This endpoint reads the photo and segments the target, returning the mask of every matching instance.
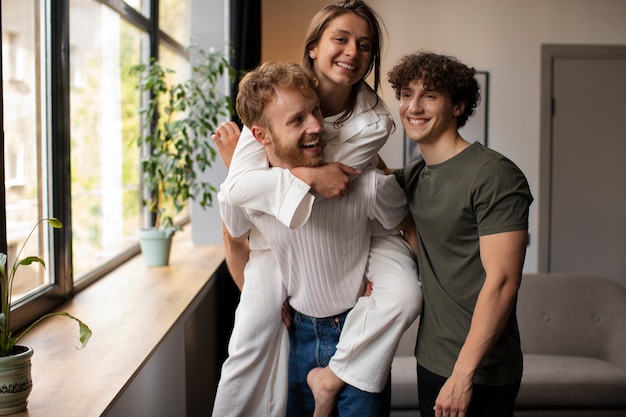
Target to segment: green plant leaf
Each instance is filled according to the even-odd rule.
[[[45,262],[40,258],[36,256],[29,256],[19,261],[18,265],[29,265],[35,262],[41,264],[45,269]]]
[[[82,349],[86,346],[92,335],[91,329],[83,322],[81,320],[70,314],[65,312],[53,312],[44,315],[37,320],[28,327],[23,331],[16,338],[11,341],[13,345],[17,344],[21,338],[25,335],[42,321],[50,317],[55,316],[61,316],[69,318],[76,321],[79,327],[79,339],[82,345],[75,347],[78,349]]]
[[[0,356],[9,356],[13,349],[20,339],[43,320],[54,315],[64,316],[74,320],[79,324],[79,338],[81,342],[81,349],[85,347],[92,334],[88,326],[77,318],[67,313],[61,312],[54,312],[46,314],[42,316],[31,324],[15,338],[10,330],[11,294],[12,282],[18,267],[22,265],[26,266],[35,263],[40,263],[45,269],[45,263],[39,256],[28,256],[21,260],[14,262],[8,278],[3,270],[1,290],[2,298],[2,313],[0,313]],[[55,218],[42,219],[37,222],[23,244],[17,255],[18,259],[20,255],[30,237],[40,223],[46,220],[54,228],[62,228],[63,226],[61,221]],[[2,254],[5,258],[4,262],[6,262],[6,256]]]
[[[51,218],[47,219],[49,224],[54,228],[55,228],[59,229],[63,227],[63,225],[61,221],[56,218]]]
[[[160,228],[173,224],[173,217],[185,208],[189,199],[212,202],[212,196],[205,195],[216,188],[203,185],[211,183],[196,175],[205,171],[216,158],[216,151],[211,148],[209,135],[217,129],[219,122],[218,115],[226,116],[233,113],[230,100],[218,91],[217,84],[223,76],[235,74],[228,63],[230,50],[226,48],[204,51],[195,44],[188,48],[192,73],[192,77],[179,83],[168,84],[167,74],[175,72],[169,69],[164,69],[158,61],[153,60],[147,65],[132,67],[138,79],[137,89],[151,94],[146,106],[139,112],[144,115],[141,128],[144,133],[133,140],[140,149],[149,149],[150,153],[141,158],[142,177],[149,196],[142,199],[143,203],[157,218],[155,227]],[[207,153],[204,144],[205,140],[209,149]]]

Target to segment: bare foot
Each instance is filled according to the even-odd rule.
[[[345,382],[337,377],[328,367],[318,368],[311,369],[307,376],[307,383],[311,389],[315,400],[315,409],[313,417],[327,417],[331,415],[337,400],[337,395],[345,387]]]

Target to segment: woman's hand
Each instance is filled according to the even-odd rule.
[[[215,134],[211,135],[211,139],[216,145],[219,154],[224,164],[228,169],[230,165],[234,152],[236,146],[241,133],[241,132],[238,126],[235,122],[223,122],[216,130]]]

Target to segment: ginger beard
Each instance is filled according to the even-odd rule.
[[[278,88],[275,93],[274,99],[265,107],[265,127],[254,128],[257,132],[257,140],[267,147],[268,157],[271,165],[285,168],[306,167],[317,167],[323,163],[323,157],[321,140],[324,124],[318,97],[312,89],[285,88]]]
[[[280,139],[273,135],[273,152],[275,156],[286,164],[291,167],[317,167],[323,164],[323,155],[320,134],[304,134],[301,140],[297,144],[292,144],[288,142],[284,143]]]

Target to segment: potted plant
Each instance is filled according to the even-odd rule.
[[[43,320],[53,316],[62,316],[75,320],[79,326],[79,337],[81,344],[80,349],[85,347],[92,333],[88,326],[76,317],[64,312],[50,312],[40,317],[30,325],[17,334],[13,334],[10,329],[11,319],[11,298],[14,279],[19,266],[26,266],[35,263],[40,263],[45,269],[45,262],[37,256],[30,256],[20,259],[24,247],[37,226],[42,222],[47,221],[53,228],[61,228],[62,224],[57,218],[41,219],[35,225],[22,245],[10,270],[7,269],[7,255],[0,252],[0,286],[2,311],[0,315],[0,415],[12,414],[26,409],[27,399],[32,389],[31,366],[31,358],[34,350],[30,347],[18,344],[23,337]]]
[[[168,264],[172,234],[178,229],[174,224],[174,216],[182,211],[189,199],[197,200],[203,209],[211,205],[215,187],[209,182],[202,179],[202,175],[215,159],[216,153],[208,137],[218,126],[220,117],[233,114],[229,98],[218,90],[218,83],[224,75],[233,73],[224,50],[213,50],[205,51],[193,44],[189,49],[192,70],[190,78],[183,82],[168,84],[168,78],[174,71],[163,67],[159,61],[153,60],[148,64],[140,64],[131,68],[131,74],[138,76],[137,90],[149,96],[146,106],[139,111],[142,116],[141,132],[134,142],[145,154],[141,160],[143,182],[147,195],[141,202],[154,217],[154,227],[139,230],[141,247],[147,266],[159,266]],[[148,251],[156,246],[158,257],[153,258]]]

